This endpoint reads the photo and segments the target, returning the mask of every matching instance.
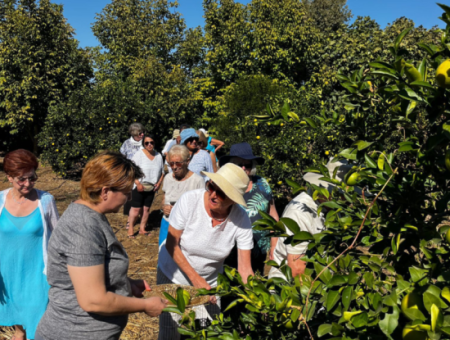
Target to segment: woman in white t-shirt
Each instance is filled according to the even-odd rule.
[[[167,284],[172,283],[210,289],[217,285],[218,274],[223,272],[223,263],[236,243],[238,250],[238,270],[245,283],[248,276],[254,274],[251,265],[251,250],[253,246],[253,238],[252,227],[248,215],[240,205],[247,206],[243,197],[249,182],[249,178],[242,169],[230,163],[223,166],[216,174],[203,172],[211,180],[207,182],[206,190],[200,189],[186,192],[179,199],[171,211],[169,218],[169,231],[166,241],[162,244],[159,257],[159,264],[157,272],[157,284]],[[159,340],[165,339],[175,340],[180,338],[177,328],[178,315],[165,313],[160,317]],[[220,301],[213,296],[209,299],[213,304],[206,307],[202,306],[196,309],[196,317],[200,319],[212,319],[214,315],[220,313]]]
[[[134,230],[133,228],[139,215],[141,215],[141,218],[139,234],[146,235],[150,234],[145,230],[149,215],[149,210],[152,204],[155,194],[161,185],[163,178],[164,161],[160,153],[155,150],[155,143],[153,135],[145,135],[142,141],[144,149],[140,150],[133,156],[132,161],[139,166],[144,174],[144,177],[136,181],[132,191],[131,206],[128,223],[129,224],[128,233],[128,238],[134,238]]]
[[[169,222],[169,217],[171,210],[183,193],[193,190],[205,188],[205,183],[202,177],[189,170],[188,168],[190,156],[189,150],[184,145],[175,145],[168,151],[166,160],[172,171],[165,176],[162,189],[163,193],[162,206],[163,216],[161,223],[159,238],[159,247],[165,241],[168,232]]]

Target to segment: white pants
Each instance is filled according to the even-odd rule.
[[[159,318],[159,331],[158,340],[180,340],[180,335],[177,330],[180,325],[181,316],[175,313],[171,313],[163,312]],[[201,319],[201,324],[206,323],[207,320],[214,320],[216,315],[220,314],[220,305],[221,307],[220,297],[217,297],[217,304],[202,305],[191,308],[196,312],[196,319]],[[157,284],[172,284],[173,282],[165,276],[163,272],[158,268],[157,273]]]

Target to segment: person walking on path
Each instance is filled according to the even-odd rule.
[[[50,237],[59,217],[54,198],[51,194],[34,188],[37,178],[36,171],[38,167],[38,160],[32,153],[26,150],[21,149],[8,153],[4,159],[4,170],[12,187],[0,193],[0,326],[15,326],[15,333],[12,339],[16,340],[35,339],[35,332],[38,324],[47,307],[49,286],[47,282],[47,250]]]
[[[135,238],[134,233],[134,226],[139,215],[141,216],[139,234],[148,236],[150,234],[146,230],[149,215],[149,211],[154,199],[156,193],[160,187],[164,177],[164,164],[162,156],[155,149],[155,141],[153,135],[145,135],[142,141],[143,149],[139,151],[133,156],[132,160],[136,165],[140,167],[144,175],[141,179],[136,179],[132,193],[131,206],[128,223],[129,224],[128,233],[128,238]]]
[[[214,171],[215,172],[217,172],[218,169],[217,160],[215,153],[211,151],[206,148],[207,144],[207,139],[203,132],[201,130],[197,130],[196,132],[199,137],[198,145],[199,149],[206,151],[210,156]]]
[[[202,177],[194,173],[188,169],[190,155],[188,150],[185,146],[179,145],[175,145],[168,153],[168,158],[167,158],[169,165],[172,169],[172,173],[165,176],[162,189],[163,191],[162,206],[163,216],[161,223],[159,238],[159,247],[164,242],[167,236],[169,224],[169,217],[173,207],[183,193],[193,190],[203,188],[205,187],[205,183]]]
[[[38,326],[35,340],[75,340],[98,339],[118,340],[128,321],[128,314],[132,313],[143,312],[150,316],[158,316],[167,305],[167,301],[157,297],[142,299],[142,291],[151,289],[145,280],[133,280],[127,277],[129,258],[123,246],[118,240],[105,215],[111,213],[117,213],[129,198],[135,180],[144,176],[140,168],[118,152],[106,151],[98,155],[88,162],[82,174],[80,199],[70,204],[60,220],[49,242],[48,253],[48,282],[50,286],[48,307]]]
[[[139,123],[132,123],[129,127],[128,131],[131,137],[124,142],[119,151],[126,157],[131,160],[136,153],[143,148],[142,143],[142,139],[145,133],[143,125]],[[123,210],[124,215],[128,217],[131,206],[131,202],[127,202],[124,206]],[[129,229],[128,219],[127,221],[126,228]]]
[[[259,211],[265,212],[278,221],[279,217],[275,205],[271,189],[266,179],[256,175],[256,166],[265,164],[264,158],[254,155],[251,147],[247,142],[232,145],[229,155],[221,157],[219,162],[220,166],[229,163],[235,164],[242,168],[250,178],[249,185],[244,195],[246,203],[245,209],[252,223],[262,218]],[[269,259],[273,260],[273,252],[277,243],[277,238],[267,238],[268,232],[253,230],[254,247],[252,251],[252,267],[264,275],[264,266],[269,251]],[[237,262],[235,250],[227,260],[226,264],[236,268]]]
[[[187,192],[182,195],[173,208],[169,217],[169,230],[167,239],[161,247],[157,272],[157,284],[172,284],[191,285],[197,288],[204,288],[208,290],[217,285],[218,274],[223,272],[223,265],[225,259],[236,244],[238,249],[238,270],[245,283],[249,275],[253,275],[250,258],[251,250],[253,246],[253,238],[250,220],[241,206],[246,204],[243,196],[250,180],[243,170],[233,164],[227,164],[216,173],[203,173],[211,179],[207,184],[206,190],[200,189]],[[163,313],[160,318],[158,340],[176,340],[181,338],[177,330],[179,317],[176,313]],[[202,325],[206,326],[207,322],[220,312],[220,299],[210,296],[211,305],[195,307],[196,317]]]
[[[181,131],[181,145],[185,145],[188,149],[191,156],[189,165],[188,169],[203,177],[206,183],[209,179],[201,172],[214,172],[213,164],[209,155],[206,151],[200,149],[198,145],[199,137],[195,130],[191,128]]]

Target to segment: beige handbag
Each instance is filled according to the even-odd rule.
[[[154,190],[155,185],[149,182],[141,182],[142,186],[143,184],[144,190],[145,192],[149,192]]]

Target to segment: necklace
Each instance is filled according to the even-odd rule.
[[[17,205],[22,205],[24,203],[28,200],[28,198],[24,196],[25,199],[22,201],[19,200],[21,199],[18,200],[15,198],[14,193],[15,192],[11,191],[11,195],[15,203],[19,204]]]
[[[213,216],[213,211],[211,211],[212,218],[217,221],[219,222],[223,222],[228,218],[228,214],[226,217],[222,218],[217,218]]]

